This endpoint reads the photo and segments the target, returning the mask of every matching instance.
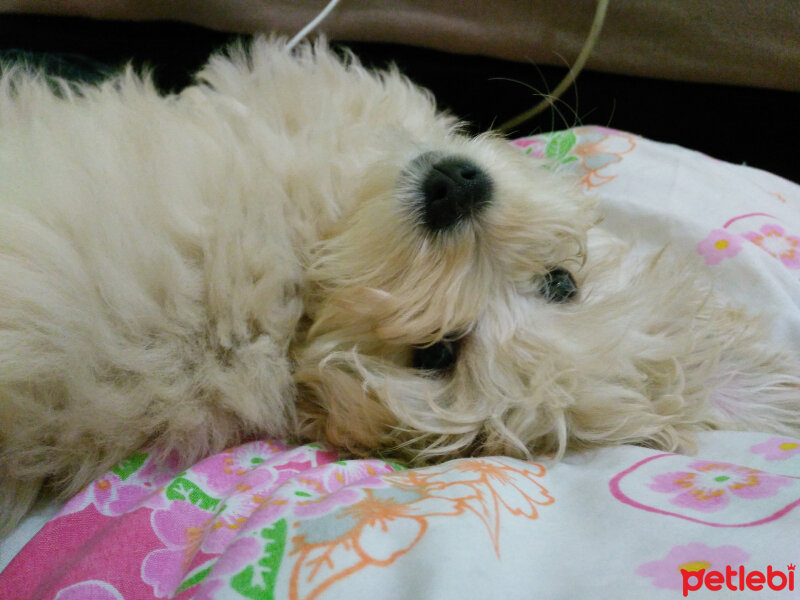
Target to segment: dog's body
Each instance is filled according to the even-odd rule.
[[[436,113],[432,99],[394,72],[377,76],[317,45],[291,55],[279,42],[261,40],[251,50],[213,59],[195,85],[176,97],[160,97],[150,84],[128,73],[98,87],[54,92],[48,81],[11,70],[0,83],[0,525],[13,526],[45,484],[69,495],[134,450],[149,445],[186,463],[253,435],[323,439],[358,455],[385,449],[418,460],[469,453],[517,454],[613,443],[641,443],[673,450],[690,443],[693,430],[717,427],[800,433],[800,367],[762,339],[759,323],[719,303],[687,262],[661,254],[642,266],[629,262],[624,244],[598,231],[592,201],[494,136],[464,137],[451,118]]]

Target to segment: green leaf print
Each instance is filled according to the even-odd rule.
[[[263,529],[261,535],[265,540],[264,554],[255,565],[250,565],[231,579],[231,587],[244,597],[253,600],[275,600],[275,586],[281,562],[285,551],[287,530],[288,528],[286,519],[280,519],[271,526]]]
[[[136,453],[121,462],[110,470],[122,480],[125,480],[142,467],[142,466],[148,457],[148,453]]]
[[[560,162],[569,162],[576,157],[567,157],[568,154],[576,144],[577,138],[574,132],[570,131],[564,131],[552,135],[545,148],[545,155]]]
[[[166,490],[166,497],[170,500],[183,500],[188,501],[201,509],[210,511],[216,509],[221,499],[214,498],[208,495],[193,482],[183,477],[178,477],[172,481]]]
[[[203,581],[210,572],[213,565],[217,559],[215,558],[208,561],[196,569],[184,580],[176,591],[176,594],[196,585]],[[205,566],[210,565],[212,566]]]

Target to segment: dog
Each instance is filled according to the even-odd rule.
[[[700,266],[667,249],[645,260],[634,259],[625,243],[603,231],[597,202],[580,192],[575,182],[523,155],[494,133],[469,137],[455,118],[437,111],[433,98],[393,69],[376,73],[318,41],[289,51],[279,38],[260,38],[212,57],[186,90],[166,97],[130,69],[100,84],[80,87],[7,65],[0,81],[0,521],[8,532],[42,492],[71,495],[142,446],[186,464],[255,436],[324,441],[352,456],[387,454],[418,464],[463,455],[503,454],[522,457],[611,444],[639,444],[669,450],[690,449],[694,432],[715,427],[800,434],[800,370],[794,359],[765,340],[763,323],[717,299]]]

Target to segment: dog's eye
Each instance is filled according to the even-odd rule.
[[[414,348],[412,361],[412,365],[415,369],[432,371],[440,373],[446,372],[452,369],[456,362],[458,354],[459,342],[454,341],[443,340],[428,346],[422,346]]]
[[[555,268],[550,271],[542,278],[540,286],[540,292],[547,301],[553,303],[565,303],[573,299],[578,294],[578,289],[573,277],[566,269],[560,268]]]

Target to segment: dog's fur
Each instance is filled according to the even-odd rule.
[[[189,462],[255,435],[326,441],[357,455],[389,451],[417,462],[465,454],[505,453],[518,456],[605,444],[638,443],[671,450],[688,446],[693,432],[705,428],[753,429],[794,434],[800,432],[798,365],[762,338],[762,325],[716,300],[699,269],[664,252],[640,265],[629,259],[624,244],[599,230],[594,204],[571,183],[518,152],[497,136],[466,137],[453,118],[437,113],[432,98],[395,72],[370,74],[352,58],[338,59],[320,43],[289,53],[280,41],[261,40],[212,59],[194,85],[175,97],[161,97],[150,82],[129,71],[99,86],[78,88],[8,67],[0,82],[0,523],[11,528],[44,485],[68,496],[131,452],[146,445]],[[492,191],[484,206],[442,231],[423,223],[420,188],[437,159],[463,156],[490,176]],[[457,362],[451,369],[432,372],[411,367],[416,349],[459,337]],[[542,279],[556,267],[571,271],[580,291],[566,302],[548,301]]]

